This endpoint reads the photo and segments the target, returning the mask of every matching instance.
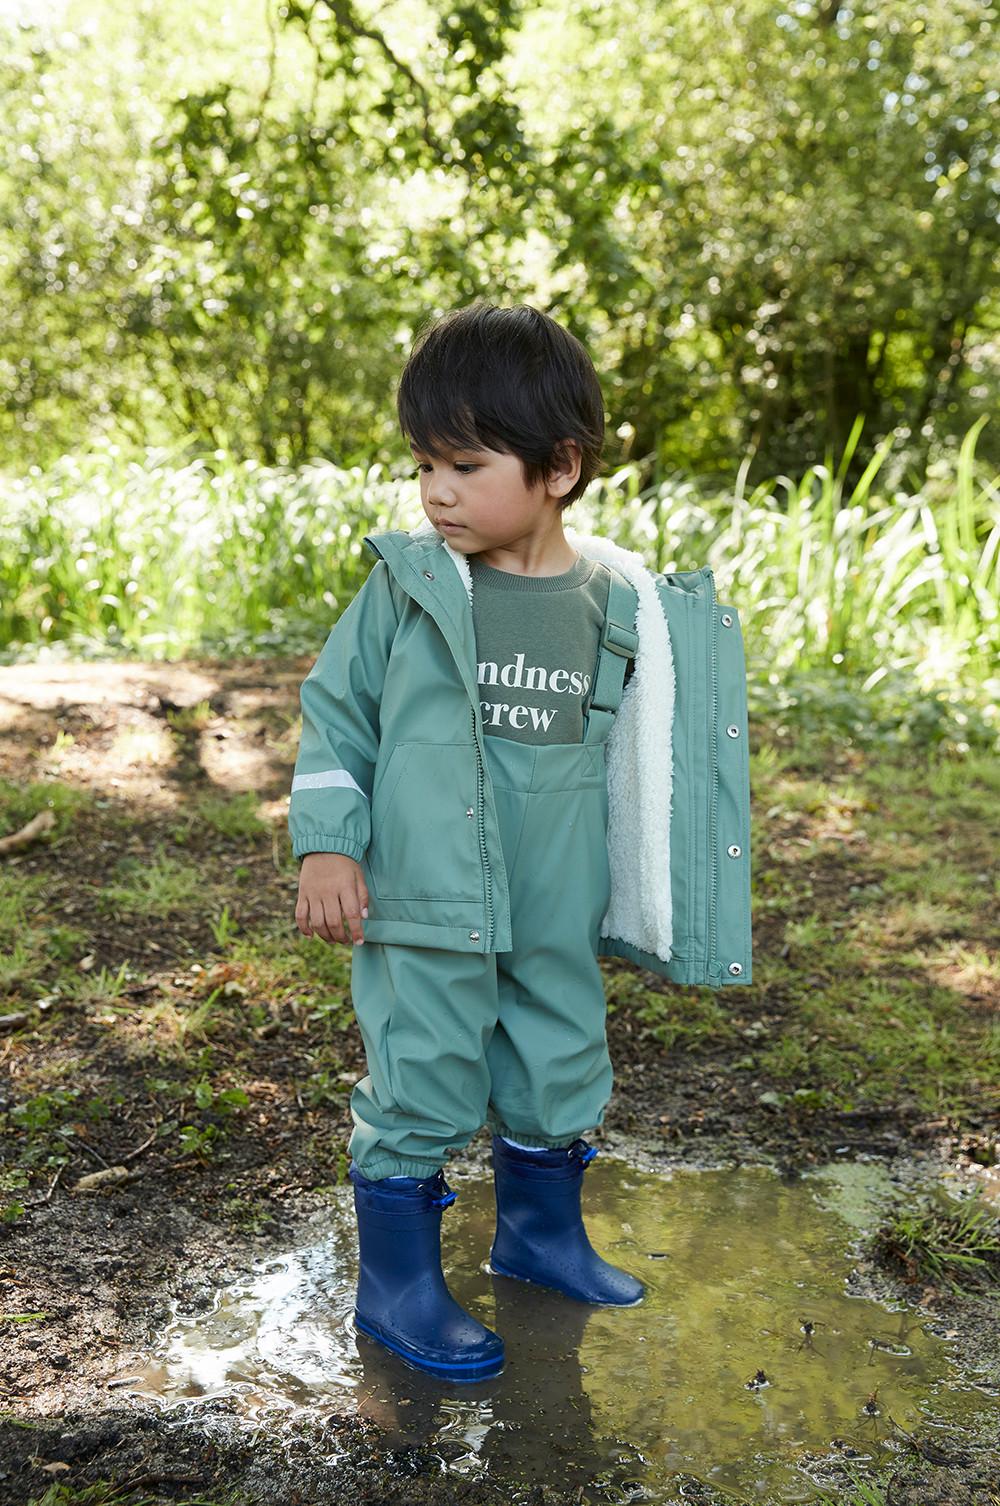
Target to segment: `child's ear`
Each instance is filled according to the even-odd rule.
[[[582,463],[582,453],[578,442],[570,437],[558,442],[548,478],[549,490],[558,495],[563,495],[573,487],[579,477]]]

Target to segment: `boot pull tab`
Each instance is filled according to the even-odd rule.
[[[568,1155],[579,1160],[585,1168],[599,1153],[599,1149],[589,1144],[580,1137],[569,1146]]]
[[[442,1173],[436,1184],[442,1191],[440,1196],[431,1196],[432,1206],[442,1209],[451,1205],[457,1199],[458,1193],[450,1189]]]

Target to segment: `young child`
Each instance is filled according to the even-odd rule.
[[[498,1223],[489,1261],[494,1273],[551,1287],[581,1302],[628,1306],[643,1299],[642,1283],[595,1253],[581,1218],[581,1183],[612,1088],[600,955],[625,956],[679,982],[750,981],[748,859],[736,879],[706,858],[705,835],[730,855],[748,853],[742,651],[734,612],[718,631],[710,570],[660,577],[610,540],[566,537],[562,514],[598,473],[605,425],[600,383],[583,345],[550,317],[526,306],[503,309],[478,300],[422,330],[400,380],[396,409],[418,465],[424,525],[366,537],[377,563],[339,619],[301,689],[302,731],[288,814],[294,855],[302,859],[295,919],[303,935],[353,943],[351,990],[369,1070],[352,1091],[351,1174],[360,1239],[356,1327],[422,1369],[451,1380],[484,1380],[503,1368],[504,1341],[455,1302],[440,1270],[440,1211],[454,1199],[442,1169],[485,1123],[491,1130]],[[675,768],[670,727],[682,709],[689,727],[718,718],[719,665],[731,688],[727,734],[744,737],[735,761],[723,738],[691,755],[689,734]],[[667,596],[695,694],[674,670]],[[685,801],[682,829],[670,809],[674,782]],[[698,881],[684,879],[696,853]]]

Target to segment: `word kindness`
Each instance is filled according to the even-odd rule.
[[[524,654],[519,652],[513,662],[500,666],[493,662],[485,661],[478,664],[478,680],[480,685],[500,686],[510,690],[525,690],[534,694],[536,704],[497,700],[480,700],[484,726],[507,725],[516,729],[532,728],[548,731],[562,708],[557,705],[546,705],[545,701],[555,696],[573,696],[582,701],[590,687],[591,675],[563,668],[551,669],[541,666],[524,667]]]

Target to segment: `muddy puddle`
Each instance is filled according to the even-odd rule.
[[[632,1309],[601,1309],[489,1273],[486,1263],[493,1227],[492,1181],[479,1175],[449,1177],[459,1199],[443,1216],[444,1267],[456,1299],[506,1338],[507,1364],[501,1377],[468,1386],[433,1380],[354,1331],[351,1320],[357,1259],[350,1187],[344,1187],[338,1208],[294,1248],[262,1261],[193,1310],[175,1306],[133,1389],[175,1417],[195,1419],[206,1400],[225,1396],[258,1425],[291,1413],[355,1415],[386,1429],[388,1449],[428,1444],[449,1473],[545,1483],[593,1501],[665,1502],[676,1497],[670,1481],[692,1477],[741,1502],[797,1502],[817,1497],[816,1462],[823,1455],[879,1462],[902,1449],[900,1429],[937,1432],[950,1447],[1000,1421],[996,1388],[957,1377],[948,1343],[918,1307],[849,1294],[853,1240],[876,1223],[894,1187],[881,1163],[832,1163],[789,1182],[764,1166],[647,1174],[605,1155],[588,1169],[585,1184],[586,1221],[596,1248],[647,1283],[646,1301]]]

